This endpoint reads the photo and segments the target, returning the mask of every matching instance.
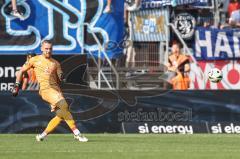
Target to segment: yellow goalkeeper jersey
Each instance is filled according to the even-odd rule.
[[[28,63],[34,70],[36,75],[37,81],[39,82],[40,86],[40,90],[51,88],[59,89],[59,79],[60,75],[62,72],[59,62],[52,58],[47,59],[42,55],[37,55],[39,56],[32,57]]]

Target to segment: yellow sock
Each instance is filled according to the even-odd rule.
[[[75,135],[79,135],[80,133],[80,132],[77,128],[74,120],[73,119],[72,115],[71,114],[68,110],[66,110],[62,112],[63,117],[62,117],[67,124],[74,134]]]
[[[74,120],[72,119],[70,120],[65,120],[65,121],[68,125],[72,131],[74,135],[80,135],[80,132],[77,128]]]
[[[80,133],[80,132],[77,128],[74,120],[73,119],[72,115],[69,110],[67,102],[64,100],[58,103],[58,108],[59,108],[56,112],[57,116],[61,117],[63,120],[64,118],[64,120],[73,132],[75,135],[79,135]]]
[[[48,125],[44,132],[48,134],[49,133],[51,132],[58,126],[62,119],[60,117],[56,116],[48,123]]]
[[[74,121],[72,116],[70,112],[69,111],[65,111],[63,114],[63,118],[67,124],[70,128],[72,130],[76,129],[76,126],[75,121]]]

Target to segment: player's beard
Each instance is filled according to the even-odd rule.
[[[50,52],[44,52],[44,57],[47,58],[51,58],[52,53]]]

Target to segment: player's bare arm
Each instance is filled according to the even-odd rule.
[[[61,68],[61,66],[57,61],[57,66],[56,64],[57,68],[57,75],[60,82],[65,82],[65,78],[63,72]]]
[[[28,70],[32,68],[32,65],[30,64],[26,65],[23,65],[16,77],[16,83],[21,83],[22,78],[24,73],[28,71]]]
[[[30,64],[26,65],[23,65],[22,68],[21,68],[16,76],[16,81],[14,86],[12,90],[12,94],[15,98],[18,94],[19,90],[22,79],[24,73],[27,72],[31,67],[32,69],[32,65]]]

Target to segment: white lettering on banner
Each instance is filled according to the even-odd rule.
[[[17,75],[15,75],[16,71],[20,70],[21,67],[17,67],[8,66],[4,67],[0,67],[0,78],[9,78],[9,77],[13,78]]]
[[[154,0],[156,1],[152,0],[142,0],[142,3],[141,3],[144,8],[157,8],[169,5],[172,5],[171,0]],[[204,3],[200,1],[203,1],[201,0],[176,0],[176,5],[182,5],[191,4],[197,2],[199,2]],[[207,0],[203,0],[205,1]]]
[[[208,77],[208,73],[214,66],[209,65],[211,64],[206,64],[204,69],[202,69],[204,77],[203,75],[203,78],[201,73],[202,72],[200,72],[198,67],[195,65],[191,65],[191,69],[190,76],[191,81],[192,81],[190,85],[190,89],[196,89],[194,85],[195,81],[197,83],[198,89],[205,89],[208,81],[209,81]],[[216,83],[210,82],[210,88],[213,89],[217,89],[217,85]]]
[[[218,122],[217,126],[211,126],[211,130],[213,134],[222,133],[222,130],[220,122],[219,124]]]
[[[240,32],[234,32],[233,37],[234,44],[232,45],[234,45],[235,57],[240,57],[240,49],[239,44]]]
[[[240,133],[240,126],[234,126],[232,122],[230,125],[231,126],[226,126],[225,128],[225,132],[228,133]]]
[[[55,10],[62,14],[63,16],[63,24],[66,24],[60,27],[63,27],[63,31],[62,29],[64,39],[66,39],[70,41],[70,45],[57,45],[55,44],[53,49],[56,50],[71,50],[75,48],[76,46],[76,42],[74,38],[70,35],[69,34],[68,29],[70,28],[74,28],[81,29],[80,27],[84,26],[82,25],[78,25],[80,24],[79,21],[83,19],[83,17],[80,17],[84,14],[77,14],[79,12],[71,5],[66,1],[60,2],[62,1],[56,1],[57,4],[58,2],[58,8],[57,6],[52,4],[52,3],[45,0],[39,0],[40,3],[48,9],[48,16],[50,20],[48,22],[48,35],[43,39],[51,39],[55,36],[53,35],[56,34],[54,30],[55,29],[54,22],[53,10]],[[71,10],[72,12],[77,13],[75,14],[78,18],[78,22],[75,24],[72,24],[69,20],[69,15],[65,12],[64,11],[59,9],[59,6],[65,7],[67,10]],[[83,4],[82,2],[81,4]],[[80,28],[77,28],[78,27]]]
[[[146,124],[145,122],[144,126],[140,126],[138,127],[139,133],[143,134],[148,133],[149,133],[149,130],[147,122]]]
[[[214,57],[220,57],[220,52],[225,52],[227,53],[229,58],[232,58],[233,57],[233,53],[230,47],[230,46],[227,36],[225,32],[219,32],[217,35],[217,39],[215,49]]]
[[[202,2],[202,0],[176,0],[178,5],[191,4],[191,3]]]
[[[4,72],[2,68],[0,66],[0,78],[4,76]]]
[[[211,62],[200,62],[199,64],[203,72],[204,76],[204,78],[199,70],[199,69],[200,68],[195,65],[191,65],[190,79],[191,79],[190,89],[240,89],[240,64],[236,61],[234,64],[230,61],[226,61],[222,62],[215,62],[217,63]],[[217,83],[210,82],[208,78],[208,72],[213,68],[217,66],[223,73],[223,78],[221,82]]]
[[[10,78],[11,77],[14,77],[15,72],[13,67],[5,67],[5,72],[4,70],[5,74],[5,77],[9,77],[9,76],[8,76],[10,72]]]
[[[143,127],[143,125],[139,126],[138,127],[139,133],[143,133],[141,134],[148,133],[161,133],[159,134],[164,133],[171,134],[175,133],[186,134],[193,134],[193,129],[191,125],[154,125],[149,128],[148,124],[145,123]]]
[[[170,0],[167,1],[167,0],[163,1],[146,1],[143,3],[141,4],[146,8],[158,8],[163,6],[170,5],[171,4]]]
[[[13,88],[14,84],[15,83],[0,83],[0,91],[9,91]]]
[[[235,57],[236,58],[240,58],[240,42],[239,44],[240,33],[238,32],[234,32],[232,37],[227,36],[226,32],[217,32],[216,39],[217,39],[216,42],[215,48],[213,48],[214,45],[212,40],[211,37],[213,36],[211,31],[206,30],[204,33],[203,32],[205,38],[201,38],[200,40],[200,34],[201,34],[199,30],[196,30],[195,35],[195,55],[197,58],[201,58],[201,56],[204,48],[205,50],[206,48],[207,58],[218,57],[220,57],[220,53],[223,52],[225,52],[229,58]],[[228,38],[232,38],[233,42],[232,44],[229,43],[230,39]],[[233,48],[231,48],[231,45],[233,45]]]
[[[195,36],[196,46],[195,44],[196,50],[196,55],[194,56],[199,57],[201,57],[201,52],[202,54],[201,47],[205,47],[207,50],[207,56],[209,57],[213,57],[211,39],[211,31],[206,31],[205,34],[205,40],[201,39],[200,38],[199,36],[200,34],[198,30],[196,30]]]
[[[240,127],[239,125],[235,125],[232,123],[229,124],[231,125],[227,125],[223,126],[219,123],[216,125],[211,126],[211,132],[214,134],[219,134],[223,133],[232,134],[239,134],[240,132]]]

